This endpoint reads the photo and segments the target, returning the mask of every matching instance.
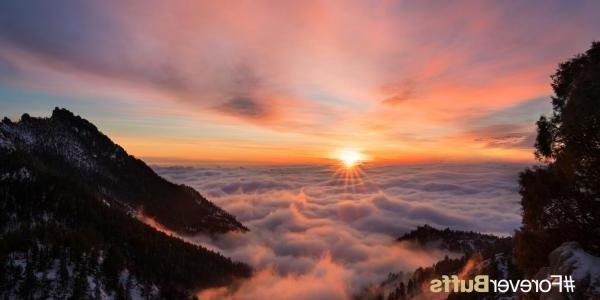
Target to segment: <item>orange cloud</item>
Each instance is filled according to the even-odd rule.
[[[256,161],[267,156],[284,156],[291,150],[297,160],[325,154],[335,148],[357,143],[373,153],[384,152],[386,158],[397,152],[398,158],[412,156],[427,160],[436,149],[447,149],[456,145],[442,143],[452,137],[470,130],[462,121],[519,104],[528,99],[550,95],[549,76],[559,62],[584,49],[597,36],[598,20],[590,14],[598,8],[598,3],[577,3],[565,11],[561,2],[540,7],[529,3],[479,2],[441,3],[303,1],[197,2],[183,0],[166,2],[122,1],[75,4],[58,1],[32,9],[23,3],[4,4],[0,14],[6,24],[0,31],[0,59],[9,63],[14,71],[1,75],[6,85],[46,93],[53,103],[68,102],[70,98],[105,97],[107,93],[133,107],[126,115],[133,120],[188,118],[220,125],[217,130],[228,135],[236,130],[253,132],[240,139],[246,144],[261,144],[268,155],[249,158]],[[212,140],[217,159],[239,159],[229,154],[239,140],[215,137],[211,132],[201,131],[199,124],[196,128],[203,140]],[[140,156],[154,156],[161,136],[147,136],[145,149],[129,144]],[[290,136],[312,141],[311,150],[296,150],[301,142],[279,143]],[[163,154],[182,159],[200,159],[200,153],[191,150],[186,153],[175,152]],[[101,107],[109,111],[119,111],[108,99]],[[127,141],[139,135],[130,132]],[[184,148],[187,144],[179,143],[174,148]],[[465,148],[476,148],[478,143],[472,143]]]
[[[202,300],[231,299],[262,299],[277,298],[294,300],[327,299],[349,299],[348,288],[344,283],[344,269],[340,266],[334,263],[329,256],[325,256],[316,263],[311,271],[306,274],[281,276],[270,270],[264,270],[255,275],[249,280],[245,281],[234,287],[230,288],[223,288],[211,289],[200,292],[195,296]]]

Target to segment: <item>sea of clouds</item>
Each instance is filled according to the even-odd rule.
[[[266,299],[273,297],[280,299],[348,299],[366,285],[383,280],[389,272],[411,271],[420,266],[429,266],[448,253],[421,249],[395,242],[395,238],[423,224],[439,227],[509,235],[520,225],[520,211],[517,178],[524,165],[490,163],[485,164],[391,165],[364,165],[350,172],[335,166],[319,165],[274,166],[211,164],[188,167],[154,166],[157,173],[172,181],[189,185],[197,189],[207,198],[234,215],[251,230],[246,233],[233,233],[213,238],[202,236],[185,238],[215,250],[233,259],[249,263],[257,270],[253,277],[232,287],[205,291],[199,294],[200,298]]]

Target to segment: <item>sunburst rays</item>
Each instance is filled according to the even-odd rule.
[[[338,185],[342,185],[344,189],[344,192],[356,192],[365,186],[367,177],[365,172],[363,169],[363,164],[359,162],[355,162],[349,166],[344,160],[340,164],[335,166],[334,171],[332,176],[332,180],[336,186]]]

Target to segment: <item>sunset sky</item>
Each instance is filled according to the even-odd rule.
[[[203,1],[60,1],[5,1],[0,4],[0,113],[16,120],[25,112],[35,116],[48,116],[55,106],[64,107],[89,120],[131,153],[154,162],[233,161],[262,162],[323,162],[348,149],[361,152],[368,160],[404,162],[471,161],[531,161],[535,122],[540,114],[550,112],[551,76],[558,63],[586,50],[593,40],[600,39],[599,1],[544,1],[542,6],[532,1],[463,1],[452,3],[445,1]]]

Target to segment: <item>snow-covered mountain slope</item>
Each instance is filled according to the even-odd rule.
[[[102,201],[102,195],[86,181],[69,172],[63,173],[56,169],[54,162],[48,163],[48,158],[22,150],[18,140],[15,147],[0,147],[0,299],[186,299],[200,289],[228,285],[238,278],[250,276],[251,270],[247,265],[233,262],[222,255],[159,232],[134,218],[121,207]],[[3,138],[2,146],[14,141]]]
[[[571,275],[575,281],[575,286],[574,293],[559,293],[555,288],[550,293],[542,294],[539,298],[546,300],[579,299],[600,299],[600,258],[592,255],[583,250],[579,244],[575,242],[566,242],[551,252],[549,256],[549,265],[541,269],[535,276],[538,279],[545,279],[552,275]]]
[[[160,177],[142,161],[130,155],[121,147],[114,143],[91,123],[65,109],[56,108],[50,118],[34,118],[24,114],[19,122],[13,122],[5,118],[0,124],[0,154],[18,151],[29,155],[54,174],[84,185],[100,199],[131,214],[141,211],[172,230],[184,233],[222,233],[230,231],[243,231],[248,230],[232,216],[206,199],[191,187],[174,184]]]

